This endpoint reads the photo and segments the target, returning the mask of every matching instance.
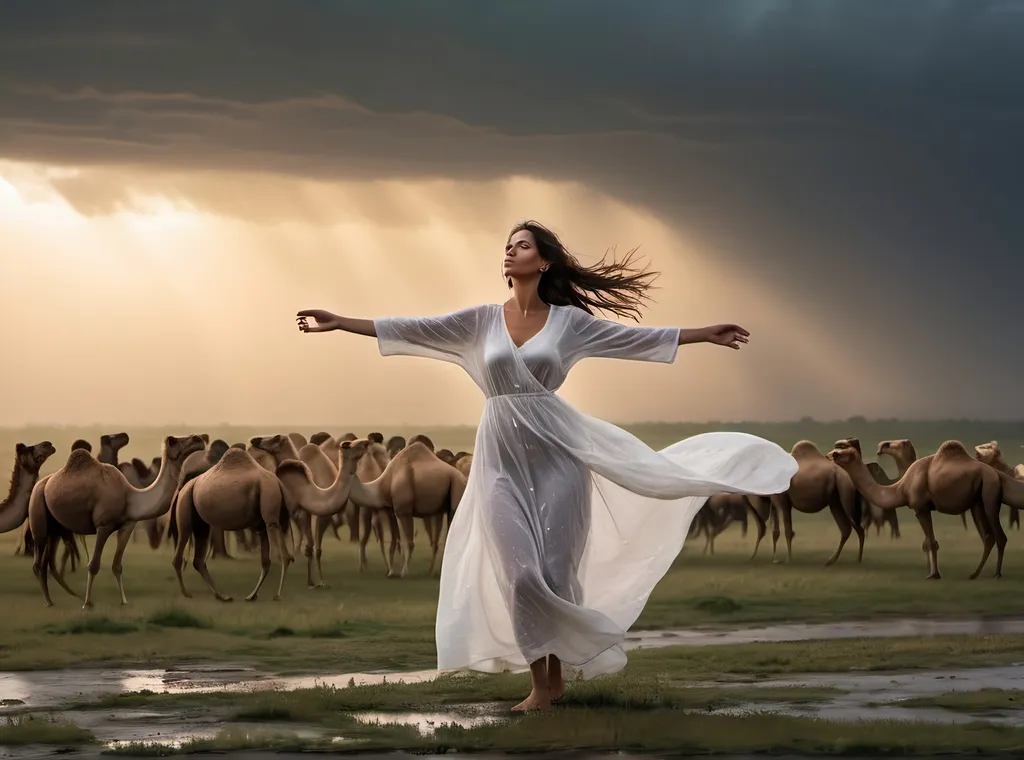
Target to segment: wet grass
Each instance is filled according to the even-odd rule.
[[[0,746],[29,745],[58,745],[72,747],[95,743],[95,738],[90,732],[64,720],[49,715],[27,714],[0,716]]]
[[[17,612],[0,618],[0,670],[24,670],[91,665],[155,666],[188,662],[227,662],[279,672],[323,672],[326,662],[332,671],[353,672],[378,669],[411,670],[433,667],[437,579],[425,576],[428,560],[421,528],[409,578],[386,579],[379,552],[370,547],[370,571],[357,573],[357,550],[347,541],[326,538],[323,565],[329,589],[306,588],[304,556],[289,569],[282,603],[271,603],[269,587],[255,603],[215,601],[189,566],[185,578],[195,597],[187,600],[179,596],[167,548],[153,553],[142,538],[130,544],[124,563],[129,606],[121,608],[110,573],[104,568],[95,585],[95,609],[87,611],[51,583],[56,607],[45,609],[28,559],[14,555],[16,532],[0,537],[0,573],[5,579],[0,606]],[[966,580],[981,550],[974,531],[964,531],[958,518],[936,517],[943,581],[924,582],[925,566],[916,523],[903,513],[904,537],[900,542],[869,534],[863,564],[857,564],[852,543],[835,567],[822,566],[838,536],[829,514],[795,515],[794,563],[772,565],[770,536],[762,545],[759,558],[749,561],[754,534],[743,537],[735,526],[717,541],[715,556],[701,556],[701,541],[690,542],[651,596],[635,629],[714,628],[785,623],[1019,614],[1019,595],[1024,569],[1018,561],[1024,534],[1011,531],[1003,579]],[[220,588],[238,598],[249,592],[259,572],[256,558],[243,555],[237,560],[213,560],[210,567]],[[73,587],[84,588],[84,570],[68,575]],[[52,635],[62,635],[61,647],[54,647]],[[276,585],[276,566],[267,582]]]
[[[897,702],[902,707],[916,707],[939,708],[967,712],[994,711],[1015,711],[1024,710],[1024,690],[981,689],[973,691],[950,691],[938,695],[910,698]]]

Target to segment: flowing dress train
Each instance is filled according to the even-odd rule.
[[[435,317],[390,317],[374,319],[380,354],[421,356],[459,364],[473,379],[487,397],[476,437],[468,485],[450,526],[444,547],[436,623],[439,671],[469,669],[493,673],[520,669],[551,653],[587,678],[617,671],[626,664],[623,640],[658,582],[682,549],[690,523],[708,496],[716,492],[770,494],[785,491],[798,466],[789,453],[770,441],[738,431],[698,434],[657,452],[623,429],[577,411],[555,393],[574,364],[583,358],[598,357],[673,363],[678,349],[679,328],[632,326],[601,319],[573,306],[551,306],[544,328],[518,348],[511,340],[500,305],[486,304]]]

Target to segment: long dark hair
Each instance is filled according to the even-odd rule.
[[[542,301],[554,305],[573,305],[593,314],[595,309],[610,312],[639,321],[643,302],[650,300],[646,292],[654,287],[650,284],[660,274],[645,268],[638,269],[631,266],[637,250],[632,248],[621,261],[606,262],[607,253],[594,265],[586,268],[570,253],[555,233],[536,221],[528,220],[516,224],[509,233],[509,237],[525,229],[532,233],[541,256],[550,266],[541,275],[537,290]],[[509,278],[509,288],[513,284]]]

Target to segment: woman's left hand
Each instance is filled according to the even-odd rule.
[[[735,349],[739,349],[741,344],[749,342],[749,332],[738,325],[732,324],[720,324],[711,326],[705,328],[706,334],[706,341],[713,344],[725,346]]]

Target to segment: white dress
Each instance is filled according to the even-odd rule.
[[[429,357],[458,364],[466,370],[487,397],[477,433],[467,488],[451,523],[444,548],[436,623],[438,669],[495,672],[520,669],[551,653],[587,678],[620,670],[627,660],[621,645],[653,589],[680,553],[690,524],[707,497],[716,492],[770,494],[785,491],[798,466],[789,453],[770,441],[737,431],[699,434],[657,452],[619,427],[581,413],[555,394],[573,364],[589,356],[672,363],[678,351],[679,328],[630,326],[598,318],[573,306],[552,306],[542,330],[518,349],[509,335],[501,306],[487,303],[432,318],[393,317],[374,319],[381,354]]]

